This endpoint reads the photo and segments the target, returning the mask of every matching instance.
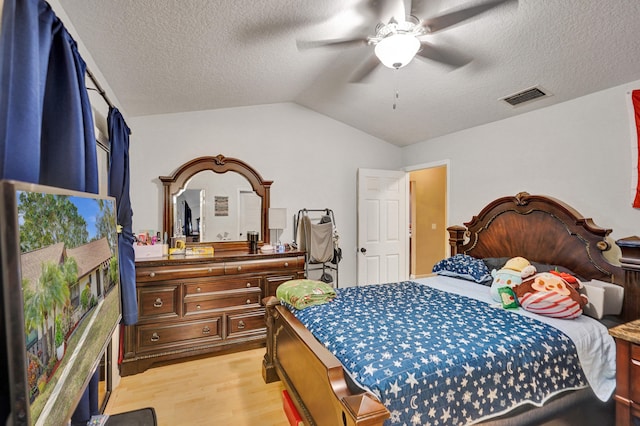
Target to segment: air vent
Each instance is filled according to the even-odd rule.
[[[539,87],[533,87],[512,95],[502,98],[502,100],[513,106],[516,106],[542,97],[549,96],[549,94],[545,92]]]

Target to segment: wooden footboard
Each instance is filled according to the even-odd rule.
[[[390,415],[387,409],[370,393],[357,388],[349,381],[339,360],[317,341],[309,331],[274,297],[265,298],[267,330],[267,346],[262,369],[263,377],[266,383],[282,380],[300,414],[304,419],[306,424],[323,426],[381,425]]]

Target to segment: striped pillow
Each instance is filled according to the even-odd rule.
[[[512,288],[518,299],[518,303],[525,309],[538,314],[557,318],[568,319],[572,319],[581,315],[583,306],[587,303],[586,297],[583,298],[575,288],[558,274],[547,272],[543,272],[528,278],[520,284]],[[579,285],[579,280],[575,282]]]
[[[531,312],[551,317],[566,319],[571,319],[576,318],[582,314],[582,309],[579,304],[571,297],[554,292],[528,292],[522,296],[519,300],[520,305],[525,309]]]

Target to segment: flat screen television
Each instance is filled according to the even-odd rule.
[[[10,405],[8,425],[63,425],[68,423],[121,318],[115,198],[45,186],[2,180],[0,184],[0,262],[2,269],[2,297],[6,358],[9,372],[8,385]]]

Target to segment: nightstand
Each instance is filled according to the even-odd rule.
[[[616,413],[616,425],[640,425],[640,320],[636,320],[615,327],[610,329],[609,332],[615,339],[616,345],[616,389],[615,393]]]

